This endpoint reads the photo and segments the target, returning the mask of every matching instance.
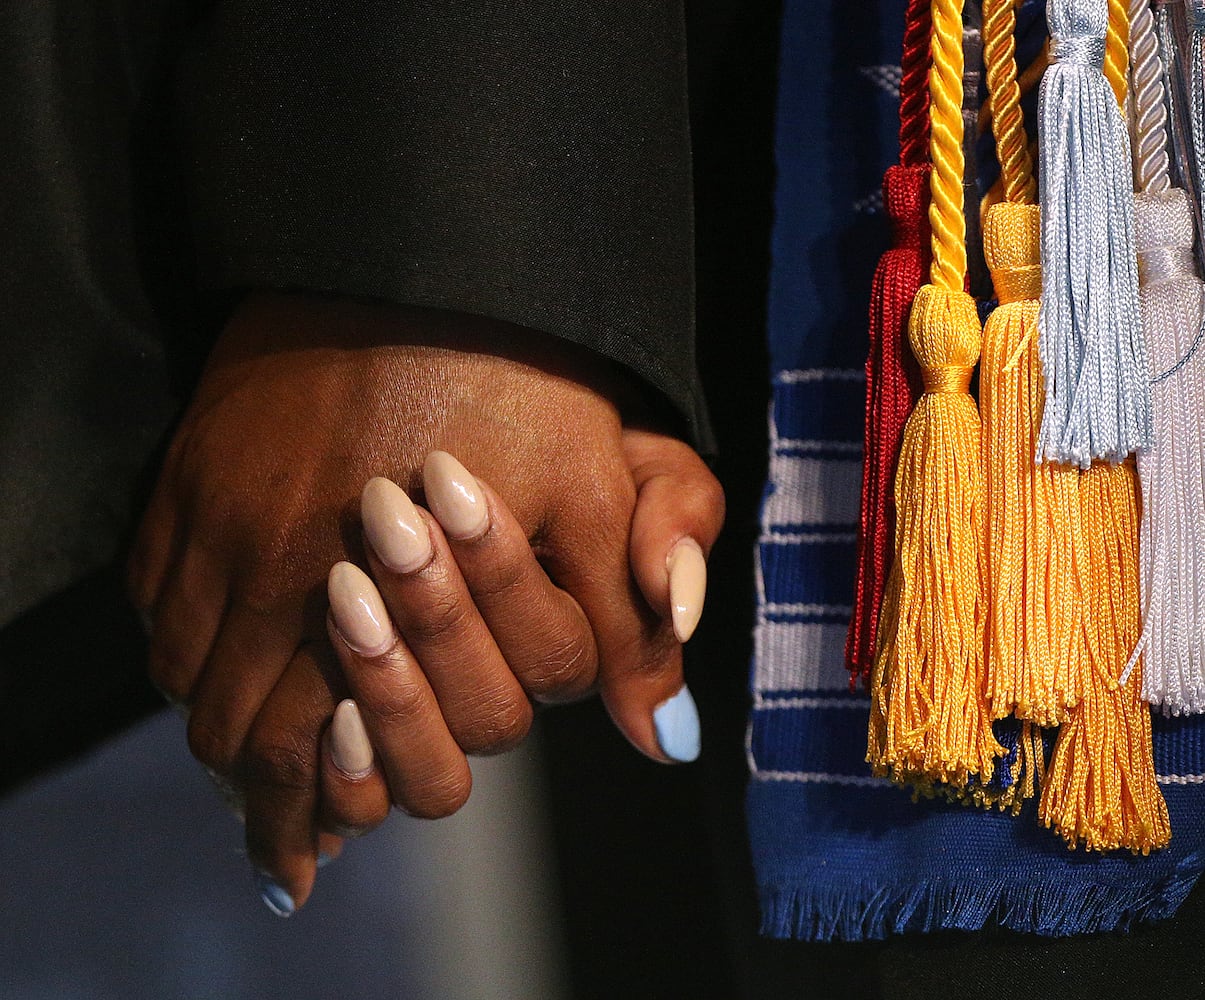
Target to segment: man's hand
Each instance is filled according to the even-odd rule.
[[[495,669],[487,705],[460,691],[459,716],[435,699],[461,750],[497,751],[520,739],[531,715],[527,697],[555,700],[588,691],[597,680],[615,720],[639,749],[663,760],[652,712],[681,688],[680,651],[667,618],[670,599],[664,555],[628,566],[628,544],[637,490],[657,489],[657,472],[638,477],[639,441],[622,433],[618,385],[594,359],[550,338],[468,317],[312,298],[278,296],[252,299],[235,315],[217,346],[170,450],[130,564],[133,598],[154,620],[151,675],[169,696],[190,706],[189,742],[198,759],[244,795],[250,856],[299,906],[310,892],[317,850],[319,740],[347,686],[327,641],[324,587],[329,566],[344,558],[368,567],[357,518],[359,489],[374,476],[386,477],[421,499],[423,458],[437,448],[471,459],[474,472],[508,502],[515,524],[566,601],[557,634],[540,640],[563,651],[564,663],[544,662],[540,679],[508,662],[510,679]],[[439,604],[416,610],[432,648],[452,634],[481,648],[496,640],[474,599],[463,603],[469,616],[440,614]],[[723,505],[717,488],[701,465],[692,472],[692,536],[706,548],[718,530]],[[392,801],[429,816],[456,809],[467,793],[467,771],[432,801],[415,801],[410,786],[387,789]],[[371,806],[361,817],[365,826],[380,818]]]

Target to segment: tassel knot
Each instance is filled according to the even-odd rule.
[[[928,242],[929,235],[926,217],[929,181],[929,168],[915,168],[893,165],[886,170],[883,183],[884,203],[892,228],[894,249],[922,250]]]
[[[1051,51],[1053,57],[1057,62],[1082,66],[1098,70],[1103,70],[1106,45],[1104,36],[1086,35],[1055,37]]]
[[[924,393],[968,393],[973,372],[973,368],[949,365],[925,369],[922,373]]]
[[[1190,278],[1193,276],[1195,260],[1190,246],[1164,246],[1138,252],[1138,266],[1140,283],[1145,286]]]
[[[1006,208],[994,206],[986,215],[984,221],[984,251],[999,304],[1040,299],[1042,280],[1039,252],[1040,213],[1037,205],[1011,205]]]

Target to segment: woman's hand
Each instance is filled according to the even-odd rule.
[[[131,560],[131,593],[153,622],[151,674],[168,696],[190,707],[189,740],[195,756],[244,797],[250,858],[299,906],[310,893],[319,843],[317,825],[321,734],[347,688],[327,642],[324,590],[328,567],[344,558],[367,564],[355,516],[359,485],[379,475],[418,493],[424,456],[436,448],[471,457],[476,472],[509,499],[515,524],[559,589],[573,598],[590,623],[598,659],[583,654],[581,641],[564,644],[559,662],[544,663],[545,697],[572,696],[591,687],[594,668],[615,720],[634,743],[651,756],[662,756],[648,700],[681,683],[678,645],[630,579],[628,541],[639,483],[655,485],[656,476],[636,479],[617,404],[622,387],[592,358],[539,335],[473,318],[314,298],[267,296],[250,300],[232,320],[217,347],[172,445]],[[511,712],[511,724],[468,744],[479,751],[505,747],[524,724],[522,713]],[[715,508],[719,490],[708,475],[703,507]],[[517,688],[502,685],[496,693],[514,699]],[[635,567],[642,585],[650,571]]]

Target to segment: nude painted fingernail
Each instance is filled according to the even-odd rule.
[[[673,548],[667,560],[672,623],[675,635],[680,643],[684,643],[693,635],[702,613],[706,589],[706,562],[700,546],[692,538],[683,538]]]
[[[405,491],[388,479],[377,477],[369,481],[363,491],[361,501],[361,516],[366,536],[376,554],[386,566],[398,573],[409,573],[421,568],[430,560],[432,548],[426,525]]]
[[[450,454],[440,451],[429,453],[424,464],[424,483],[428,505],[448,536],[454,539],[463,540],[482,535],[488,523],[488,512],[485,498],[475,478]]]
[[[653,714],[655,732],[661,750],[672,760],[680,762],[692,762],[699,756],[701,739],[700,734],[700,723],[697,709],[689,688],[684,683],[677,693],[656,707]]]
[[[357,779],[365,777],[373,770],[374,752],[357,705],[352,699],[344,699],[336,708],[331,725],[331,757],[337,769],[347,777]]]
[[[352,649],[365,656],[376,656],[382,654],[392,645],[393,637],[392,625],[380,595],[372,580],[359,568],[347,562],[340,562],[333,566],[328,577],[328,596],[336,627],[343,638]]]

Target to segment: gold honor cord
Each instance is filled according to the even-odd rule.
[[[867,758],[875,772],[912,785],[924,793],[971,794],[989,781],[1004,750],[993,736],[984,692],[982,532],[984,511],[979,418],[974,399],[964,390],[979,356],[982,335],[974,299],[964,290],[967,266],[963,209],[962,0],[936,0],[932,5],[932,65],[930,76],[932,266],[930,283],[920,289],[910,315],[909,339],[926,387],[905,427],[895,487],[897,518],[894,560],[883,605],[871,687],[872,699]]]
[[[1040,213],[1036,203],[1037,187],[1021,110],[1014,42],[1016,0],[991,0],[985,11],[985,51],[993,129],[1006,201],[988,208],[984,225],[985,251],[999,303],[985,324],[980,389],[987,505],[987,681],[993,717],[1002,718],[1014,713],[1023,721],[1019,767],[1030,765],[1027,775],[1042,769],[1039,726],[1058,725],[1081,696],[1084,653],[1078,638],[1083,613],[1073,573],[1079,522],[1077,469],[1034,462],[1044,399],[1044,383],[1037,338],[1041,275],[1039,248]]]

